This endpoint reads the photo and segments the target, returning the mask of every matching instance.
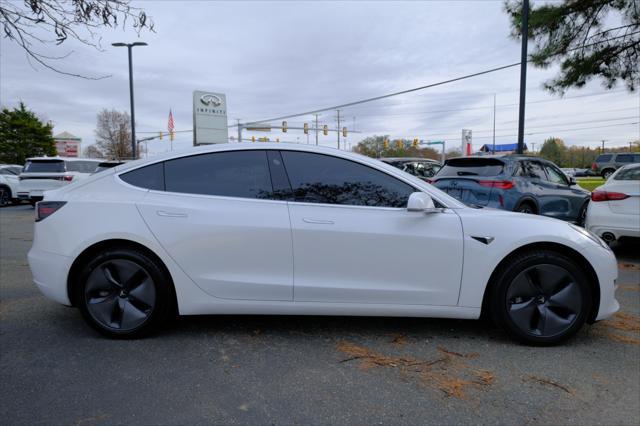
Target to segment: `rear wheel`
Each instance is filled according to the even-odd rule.
[[[522,342],[533,345],[552,345],[565,341],[579,330],[586,320],[591,303],[591,292],[588,277],[584,272],[572,259],[557,252],[546,250],[536,250],[519,255],[510,260],[499,272],[491,295],[490,304],[491,314],[495,322],[503,328],[509,335]]]
[[[106,336],[114,338],[131,338],[140,337],[150,332],[167,319],[171,311],[171,300],[170,283],[160,265],[143,253],[130,249],[108,249],[91,259],[81,272],[75,290],[75,301],[86,321],[95,329]]]
[[[532,203],[528,202],[522,202],[514,211],[527,214],[537,214],[537,211],[535,207]]]
[[[602,172],[602,176],[605,180],[609,178],[614,172],[614,170],[612,169],[606,169]]]
[[[11,189],[8,187],[4,185],[0,186],[0,207],[3,207],[8,205],[11,204],[12,200],[12,196]]]

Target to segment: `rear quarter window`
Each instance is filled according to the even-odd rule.
[[[504,172],[505,164],[503,161],[497,159],[487,158],[462,158],[456,159],[447,160],[444,166],[438,171],[437,176],[439,178],[443,177],[466,176],[496,176],[501,174]]]
[[[596,158],[595,162],[608,162],[611,160],[612,156],[613,155],[607,154],[603,154],[605,155],[600,155]]]
[[[120,179],[129,184],[141,188],[162,191],[165,189],[164,176],[164,163],[157,163],[151,165],[139,168],[132,171],[121,174]]]
[[[91,173],[95,172],[99,163],[95,161],[66,161],[66,167],[67,171],[72,172],[87,173]]]

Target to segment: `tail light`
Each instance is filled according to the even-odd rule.
[[[491,180],[483,180],[479,181],[480,186],[495,188],[503,189],[507,190],[512,188],[514,187],[514,183],[512,181],[504,180],[493,181]]]
[[[435,179],[431,179],[425,178],[427,179],[424,179],[427,183],[432,184],[436,182],[436,180]]]
[[[63,181],[67,181],[69,182],[73,180],[73,176],[71,175],[66,175],[61,178]]]
[[[41,201],[36,204],[36,223],[43,220],[54,213],[67,203],[66,202],[54,201]]]
[[[595,202],[608,201],[614,201],[623,200],[630,197],[628,195],[623,193],[615,192],[599,191],[595,191],[591,193],[591,200]]]
[[[596,163],[594,162],[593,164],[592,162],[591,169],[594,171],[596,171],[598,167]]]

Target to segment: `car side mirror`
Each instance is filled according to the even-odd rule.
[[[427,194],[423,192],[415,192],[410,195],[407,205],[407,210],[411,212],[416,212],[433,213],[440,212],[441,209],[436,208],[434,203],[431,197]]]
[[[569,182],[569,186],[573,186],[577,184],[577,183],[574,177],[568,177]]]

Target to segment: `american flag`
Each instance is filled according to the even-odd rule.
[[[170,109],[168,121],[168,131],[169,133],[173,133],[175,128],[174,121],[171,109]]]

